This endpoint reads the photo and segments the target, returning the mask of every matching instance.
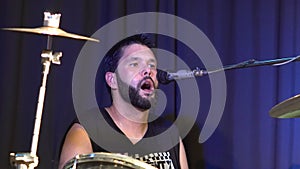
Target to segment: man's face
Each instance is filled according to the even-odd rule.
[[[156,99],[155,90],[158,84],[156,77],[157,71],[157,62],[155,57],[151,50],[147,47],[143,45],[137,44],[133,44],[128,46],[123,49],[123,55],[120,60],[116,73],[117,75],[119,92],[122,98],[132,104],[137,108],[144,110],[150,109],[151,104],[155,103]]]

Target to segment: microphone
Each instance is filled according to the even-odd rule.
[[[201,70],[198,68],[195,69],[191,71],[187,70],[180,70],[175,73],[172,73],[168,72],[158,69],[157,70],[157,79],[159,83],[163,84],[167,84],[173,81],[183,79],[191,78],[199,76],[203,76],[208,74],[208,72],[204,70]]]

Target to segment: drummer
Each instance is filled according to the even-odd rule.
[[[188,167],[184,146],[177,130],[175,130],[163,137],[156,137],[166,130],[167,126],[159,120],[148,122],[149,117],[154,115],[150,113],[157,99],[156,89],[158,88],[158,81],[156,77],[157,71],[157,61],[151,49],[154,46],[144,34],[138,34],[124,39],[113,46],[107,53],[102,61],[99,70],[100,78],[99,83],[105,83],[104,88],[95,93],[100,96],[99,106],[104,119],[107,124],[125,138],[117,138],[113,139],[109,138],[118,135],[110,131],[104,127],[97,133],[99,137],[98,140],[92,139],[82,124],[81,125],[77,119],[72,125],[67,133],[61,150],[59,168],[63,168],[66,163],[78,154],[87,154],[95,152],[102,152],[121,153],[140,160],[162,169],[167,168],[178,168],[187,169]],[[103,144],[111,144],[109,147]],[[173,146],[166,149],[169,145]],[[109,94],[108,98],[105,93]]]

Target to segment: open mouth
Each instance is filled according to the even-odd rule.
[[[141,87],[142,90],[150,90],[151,88],[151,83],[147,81],[143,83]]]
[[[154,84],[152,80],[151,79],[147,79],[143,81],[142,80],[141,86],[142,87],[140,87],[143,92],[147,95],[151,95],[153,93],[154,89]]]

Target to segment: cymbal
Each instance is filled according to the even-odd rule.
[[[30,28],[1,28],[4,30],[13,31],[24,32],[31,33],[42,34],[54,36],[58,36],[71,38],[85,40],[97,42],[99,42],[99,40],[97,39],[87,37],[79,35],[73,34],[74,33],[69,33],[59,28],[48,26],[42,26],[44,27]]]
[[[295,96],[283,101],[280,103],[274,106],[269,112],[270,116],[278,118],[296,118],[300,117],[300,94],[299,94]]]

